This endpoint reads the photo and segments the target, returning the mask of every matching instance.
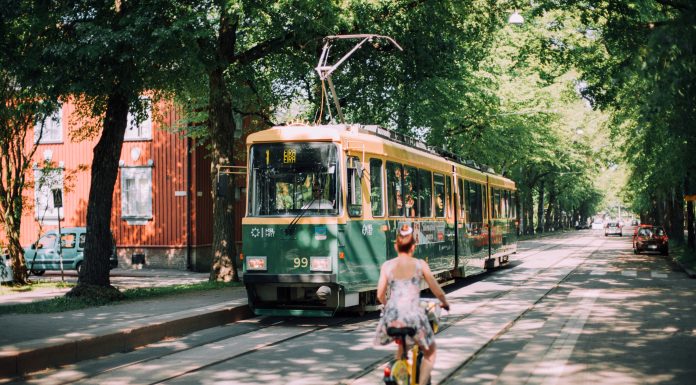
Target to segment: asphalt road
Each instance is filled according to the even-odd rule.
[[[663,257],[656,255],[632,255],[629,237],[606,238],[602,231],[587,230],[523,243],[508,267],[485,275],[460,281],[446,288],[453,310],[442,320],[443,329],[437,336],[438,355],[433,378],[434,384],[691,384],[696,376],[696,282],[677,270]],[[201,331],[179,339],[168,340],[139,349],[36,374],[24,383],[39,384],[84,383],[93,384],[379,384],[384,365],[390,361],[394,346],[374,347],[373,338],[378,314],[362,317],[339,317],[327,319],[260,317]]]

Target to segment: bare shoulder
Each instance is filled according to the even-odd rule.
[[[425,273],[431,274],[431,270],[428,264],[425,260],[418,260],[419,264],[420,262],[421,270]]]

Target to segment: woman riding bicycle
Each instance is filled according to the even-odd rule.
[[[428,321],[427,315],[420,306],[420,282],[424,279],[427,283],[432,293],[440,300],[442,308],[449,309],[449,305],[442,290],[433,275],[427,263],[413,257],[416,246],[415,234],[412,227],[404,224],[397,232],[395,247],[399,256],[384,263],[381,268],[377,291],[377,297],[380,302],[385,305],[382,317],[378,325],[375,343],[384,345],[394,340],[387,333],[387,327],[413,327],[416,331],[415,335],[407,338],[406,343],[412,346],[415,342],[423,354],[423,359],[421,363],[419,384],[426,384],[434,365],[436,349],[433,331]],[[410,348],[399,345],[396,358],[402,357],[402,349]],[[387,289],[389,289],[389,297],[387,300]]]

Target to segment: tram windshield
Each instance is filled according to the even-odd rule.
[[[269,143],[267,144],[256,144],[251,147],[249,165],[249,216],[272,216],[319,215],[338,215],[338,206],[337,147],[331,143]]]

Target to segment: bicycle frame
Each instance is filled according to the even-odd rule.
[[[389,328],[386,330],[392,329],[397,343],[400,344],[402,353],[400,357],[395,361],[393,365],[385,367],[384,378],[383,378],[385,385],[418,385],[419,372],[422,355],[416,343],[410,350],[412,352],[410,362],[408,354],[409,350],[406,347],[406,336],[412,336],[416,333],[414,328],[406,328]],[[439,305],[433,302],[426,301],[421,304],[425,312],[430,315],[432,311],[433,317],[429,317],[431,327],[434,333],[437,333],[439,328]]]

